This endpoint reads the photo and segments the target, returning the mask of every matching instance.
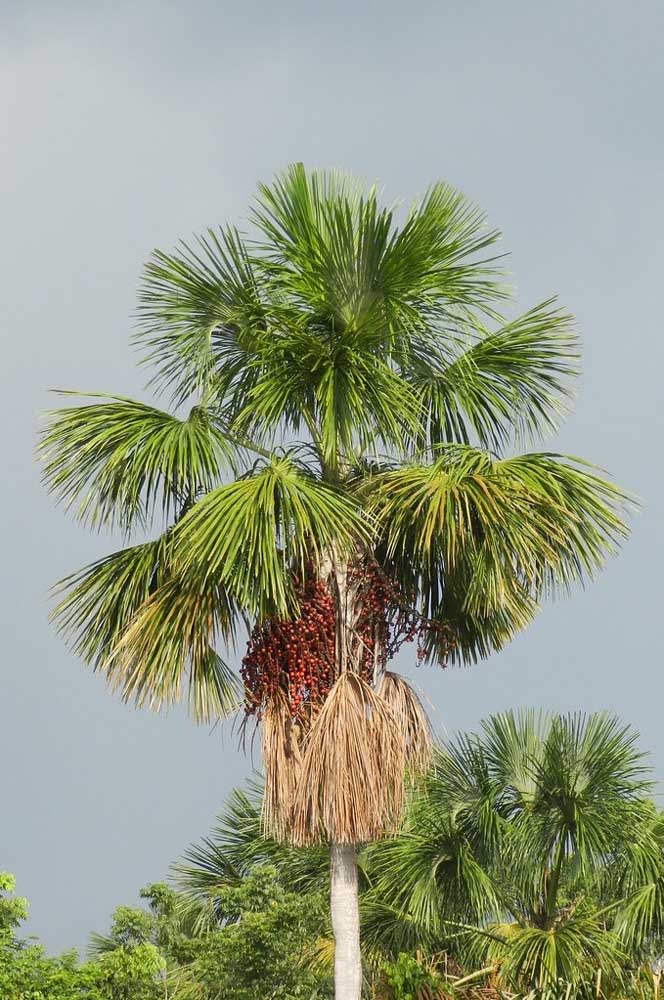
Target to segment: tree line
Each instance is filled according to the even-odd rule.
[[[366,846],[359,855],[363,995],[379,1000],[539,998],[657,998],[664,926],[664,819],[654,804],[651,771],[632,731],[612,716],[518,712],[491,716],[478,730],[436,747],[427,774],[413,776],[404,820],[397,835]],[[288,1000],[333,997],[333,940],[329,912],[329,853],[324,845],[299,847],[265,836],[262,823],[263,785],[257,782],[232,792],[212,833],[190,848],[172,870],[170,882],[145,887],[143,908],[118,907],[107,934],[91,934],[88,960],[80,965],[72,954],[49,959],[36,944],[21,939],[18,927],[26,914],[24,901],[12,895],[13,882],[3,875],[0,911],[0,994],[8,1000],[158,1000],[223,1000]]]

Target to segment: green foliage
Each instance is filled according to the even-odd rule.
[[[373,477],[366,488],[370,495],[368,507],[379,526],[384,544],[384,559],[412,593],[419,593],[425,613],[459,627],[458,656],[472,659],[477,650],[474,634],[484,635],[483,623],[502,615],[503,630],[489,640],[497,647],[530,621],[542,597],[593,574],[625,532],[615,509],[621,500],[618,492],[583,465],[556,455],[532,454],[496,461],[487,454],[471,447],[445,446],[431,465],[409,464]]]
[[[396,838],[365,848],[360,857],[361,908],[366,991],[375,1000],[492,1000],[526,995],[534,1000],[655,999],[653,974],[664,944],[664,821],[648,798],[651,787],[647,762],[636,746],[635,734],[612,717],[520,712],[491,716],[477,733],[464,734],[436,750],[432,769],[413,789],[402,831]],[[27,913],[26,901],[13,897],[14,879],[0,874],[0,996],[5,1000],[250,1000],[327,1000],[332,997],[331,962],[333,952],[327,908],[328,854],[323,846],[299,850],[262,837],[260,785],[232,793],[211,834],[189,850],[175,869],[178,888],[157,882],[141,890],[144,908],[120,906],[114,912],[107,935],[92,934],[89,961],[80,965],[72,953],[50,959],[39,946],[20,940],[16,933]]]
[[[232,592],[239,605],[255,616],[293,610],[290,569],[294,567],[301,573],[307,561],[320,555],[336,544],[341,554],[367,537],[352,499],[301,469],[289,458],[274,459],[259,472],[218,488],[198,503],[178,526],[174,534],[176,549],[185,569],[193,570],[195,574],[232,582]]]
[[[78,503],[74,511],[78,518],[95,526],[116,524],[126,531],[148,524],[156,507],[166,516],[210,489],[217,483],[222,472],[231,463],[232,447],[205,407],[194,406],[185,420],[128,398],[96,394],[92,397],[105,401],[53,411],[50,427],[40,442],[40,452],[50,490],[69,508]]]
[[[492,967],[508,989],[550,989],[562,982],[578,990],[593,982],[600,968],[606,983],[623,981],[631,967],[660,954],[662,910],[659,903],[664,869],[664,855],[653,835],[659,826],[647,797],[650,787],[647,766],[635,746],[635,734],[609,716],[537,716],[533,713],[503,714],[486,720],[481,733],[458,737],[450,746],[439,749],[424,787],[412,800],[404,831],[398,839],[370,848],[368,864],[374,885],[365,898],[367,942],[397,952],[413,938],[431,948],[451,948],[463,967]]]
[[[284,890],[269,867],[260,867],[253,870],[238,887],[220,891],[219,909],[227,915],[227,923],[222,928],[207,935],[199,942],[193,967],[194,975],[209,1000],[221,1000],[231,995],[237,1000],[263,1000],[268,996],[280,1000],[292,1000],[296,998],[331,997],[330,971],[320,970],[315,960],[317,939],[328,931],[325,897],[318,895],[290,893]]]
[[[49,958],[40,946],[17,938],[16,932],[28,914],[27,900],[12,896],[15,888],[15,879],[8,873],[0,871],[0,997],[4,1000],[87,1000],[115,1000],[115,998],[99,991],[99,970],[89,965],[78,966],[75,953],[66,953],[59,958]]]
[[[171,564],[169,538],[162,539],[129,547],[99,560],[61,583],[58,589],[64,595],[52,613],[61,633],[70,640],[76,652],[97,669],[105,671],[111,686],[120,690],[125,700],[133,697],[140,704],[148,700],[154,708],[163,700],[179,698],[184,677],[188,679],[189,703],[192,715],[200,721],[227,717],[236,709],[240,698],[238,679],[214,648],[216,636],[233,634],[233,604],[225,590],[212,579],[183,580]]]
[[[393,962],[385,962],[381,965],[379,981],[379,995],[386,1000],[431,1000],[453,996],[453,990],[443,975],[439,974],[431,964],[425,964],[419,956],[401,952]]]
[[[539,712],[504,713],[486,720],[480,733],[463,735],[436,750],[431,772],[413,791],[403,829],[396,838],[367,847],[360,855],[362,935],[367,975],[377,997],[469,995],[492,973],[502,993],[553,998],[597,996],[597,975],[602,981],[601,996],[651,996],[647,967],[661,956],[664,919],[664,823],[648,797],[651,789],[648,763],[636,745],[636,734],[609,715],[550,716]],[[322,847],[299,850],[263,838],[260,825],[260,788],[233,793],[209,838],[191,849],[175,870],[181,888],[196,911],[201,929],[232,924],[239,915],[227,903],[252,872],[269,863],[283,892],[299,891],[304,900],[321,893],[329,862]],[[436,958],[445,952],[454,973]]]
[[[166,962],[153,944],[146,942],[130,946],[122,946],[101,956],[98,963],[102,988],[108,996],[114,1000],[155,1000],[166,995],[163,983],[166,971]]]
[[[211,834],[187,850],[182,860],[173,866],[175,880],[184,898],[188,900],[199,927],[208,927],[225,921],[229,917],[222,907],[226,891],[241,886],[244,880],[254,869],[267,866],[276,872],[279,884],[287,893],[326,893],[329,879],[329,852],[325,844],[302,849],[264,837],[261,826],[261,786],[251,782],[246,790],[236,789],[231,792]]]
[[[113,1000],[150,1000],[154,997],[174,997],[180,1000],[214,1000],[231,996],[240,1000],[262,1000],[266,996],[288,999],[330,996],[329,970],[316,961],[319,938],[328,935],[326,896],[319,892],[300,893],[287,890],[273,866],[255,863],[232,883],[218,884],[214,896],[214,916],[202,922],[189,897],[183,897],[162,882],[146,887],[141,893],[150,909],[119,907],[114,913],[108,935],[93,934],[90,947],[101,986]]]
[[[14,930],[23,921],[28,918],[28,904],[26,899],[13,896],[15,888],[15,878],[9,873],[0,871],[0,940],[10,940]]]

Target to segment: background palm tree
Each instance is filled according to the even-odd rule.
[[[548,716],[525,713],[496,715],[484,723],[480,733],[461,736],[451,746],[437,748],[430,773],[411,803],[404,829],[396,840],[373,846],[368,861],[373,884],[365,899],[367,940],[394,953],[417,942],[434,951],[447,947],[466,968],[488,968],[500,987],[525,994],[533,990],[578,996],[625,995],[643,967],[661,956],[664,872],[660,817],[649,800],[649,771],[635,745],[636,734],[609,716]]]
[[[662,920],[664,916],[664,846],[662,817],[650,802],[650,767],[636,748],[636,734],[610,716],[551,716],[508,712],[485,721],[479,734],[471,733],[435,749],[432,768],[411,792],[403,826],[396,837],[364,848],[359,859],[366,985],[390,993],[390,980],[422,985],[423,995],[473,994],[478,989],[486,995],[652,996],[662,950]],[[254,783],[231,794],[211,834],[189,849],[174,869],[184,912],[194,915],[199,933],[228,921],[224,905],[228,892],[266,865],[275,870],[281,887],[309,899],[324,892],[328,874],[325,851],[320,845],[302,849],[264,837],[261,827],[261,787]]]
[[[308,173],[299,164],[258,193],[247,237],[230,228],[213,231],[169,254],[156,251],[146,268],[141,294],[139,340],[154,389],[170,395],[173,413],[122,397],[104,397],[53,412],[40,444],[47,485],[84,523],[134,533],[161,528],[157,537],[124,548],[65,580],[55,618],[72,645],[124,697],[155,709],[186,694],[195,717],[204,722],[230,713],[238,702],[237,680],[220,654],[246,628],[250,638],[242,669],[246,717],[262,720],[266,786],[263,819],[266,831],[299,844],[329,841],[338,998],[356,1000],[361,986],[356,847],[397,828],[405,795],[404,766],[425,762],[429,737],[426,719],[411,688],[386,666],[403,641],[417,638],[420,656],[435,662],[471,662],[501,647],[531,620],[542,598],[595,572],[625,532],[619,513],[625,496],[581,462],[544,452],[505,457],[514,440],[552,430],[562,413],[578,357],[571,318],[548,301],[511,320],[500,312],[508,297],[493,257],[498,232],[486,230],[484,215],[448,186],[437,183],[408,212],[382,206],[376,191],[333,173]]]

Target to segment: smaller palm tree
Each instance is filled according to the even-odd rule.
[[[436,750],[434,765],[420,793],[412,801],[405,827],[398,839],[373,846],[368,855],[375,886],[365,900],[367,940],[398,952],[426,942],[431,951],[445,945],[468,968],[490,968],[499,985],[518,992],[559,990],[574,995],[624,990],[643,964],[661,954],[664,911],[664,866],[662,821],[648,800],[648,770],[635,744],[635,733],[606,715],[553,717],[526,712],[494,716],[484,723],[481,733],[459,737],[451,746]]]

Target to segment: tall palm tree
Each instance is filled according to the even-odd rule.
[[[664,876],[662,821],[649,800],[650,776],[644,757],[635,747],[636,734],[608,715],[551,716],[509,712],[485,720],[480,734],[467,734],[435,752],[433,766],[412,802],[399,838],[371,847],[367,863],[372,873],[372,887],[365,902],[368,941],[396,950],[416,940],[433,948],[447,947],[469,967],[491,970],[499,986],[525,994],[533,990],[577,996],[624,995],[640,966],[661,956]]]
[[[357,897],[357,846],[396,829],[404,798],[404,765],[421,765],[429,750],[427,721],[410,686],[386,667],[402,642],[417,639],[420,657],[436,663],[471,662],[500,648],[529,623],[544,597],[594,573],[624,534],[621,492],[580,461],[548,453],[508,454],[513,442],[552,430],[564,410],[578,354],[571,318],[549,300],[510,320],[500,312],[508,297],[493,255],[499,233],[486,229],[483,214],[445,184],[436,184],[407,212],[383,206],[377,192],[335,173],[308,173],[298,164],[257,193],[248,237],[231,228],[213,230],[169,254],[156,251],[146,267],[140,297],[138,340],[155,389],[170,397],[171,412],[122,397],[104,397],[54,411],[41,441],[46,483],[57,497],[89,526],[118,528],[128,536],[148,529],[162,532],[112,554],[64,581],[55,619],[74,647],[125,698],[156,709],[186,694],[195,717],[206,722],[234,710],[238,683],[220,654],[245,627],[250,637],[242,669],[246,718],[261,721],[266,785],[263,820],[268,833],[300,843],[329,842],[338,1000],[356,1000],[361,987]]]

